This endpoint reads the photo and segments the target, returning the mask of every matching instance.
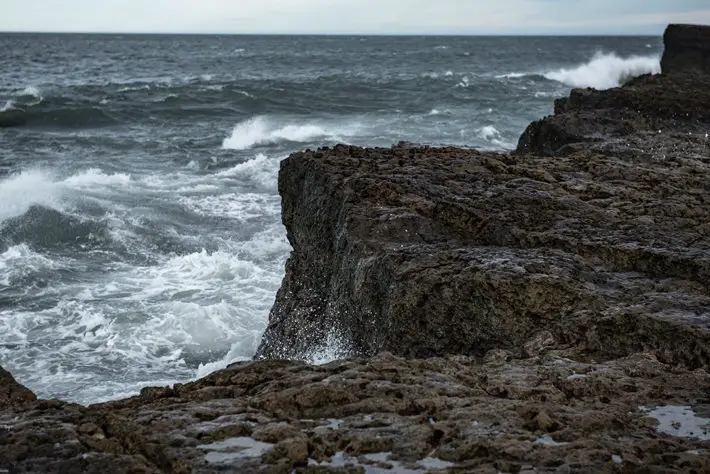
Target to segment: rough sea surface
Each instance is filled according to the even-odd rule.
[[[554,98],[567,95],[571,87],[613,88],[633,75],[659,71],[662,38],[632,37],[249,37],[227,36],[0,35],[0,122],[19,121],[24,125],[0,129],[0,364],[40,396],[88,403],[132,395],[145,386],[184,382],[254,355],[290,251],[280,219],[280,201],[276,188],[279,161],[295,150],[339,143],[388,146],[401,140],[435,145],[449,144],[497,150],[511,149],[528,123],[551,112]]]

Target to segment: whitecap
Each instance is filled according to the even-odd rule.
[[[33,97],[39,101],[42,101],[43,99],[42,91],[37,87],[35,86],[28,86],[23,89],[18,95],[21,96],[29,96]]]
[[[263,187],[275,190],[278,177],[278,164],[282,158],[280,157],[270,157],[262,153],[260,153],[253,158],[243,163],[238,164],[231,168],[219,172],[214,176],[225,178],[236,178],[248,180]]]
[[[2,108],[0,108],[0,112],[5,112],[7,111],[15,108],[15,102],[11,100],[8,100]]]
[[[513,148],[512,144],[505,141],[500,131],[496,129],[493,125],[488,125],[477,129],[479,137],[489,142],[498,148],[507,149]]]
[[[339,140],[354,134],[359,126],[353,124],[343,125],[338,124],[313,122],[309,123],[285,123],[277,119],[263,116],[258,116],[236,125],[230,136],[223,141],[222,148],[227,149],[244,150],[260,145],[276,144],[282,142],[306,142],[314,140],[323,141]]]
[[[0,223],[10,218],[20,216],[26,212],[34,205],[40,205],[56,209],[61,209],[62,190],[47,172],[39,170],[27,170],[0,181]]]
[[[132,182],[131,175],[124,173],[117,173],[109,174],[104,172],[97,168],[90,168],[86,170],[62,180],[62,184],[68,187],[76,189],[99,188],[104,188],[108,186],[113,186],[122,187]]]
[[[9,286],[13,279],[22,277],[38,271],[56,268],[57,264],[50,259],[34,251],[26,244],[22,243],[10,247],[0,255],[0,285]]]
[[[118,91],[119,93],[137,91],[146,90],[150,90],[151,86],[148,84],[139,84],[135,85],[131,85],[119,88]]]
[[[530,74],[518,72],[513,72],[511,73],[504,74],[500,75],[497,75],[496,78],[501,79],[505,78],[507,79],[516,78],[520,78],[528,76]]]
[[[470,84],[470,80],[467,76],[463,76],[461,79],[461,81],[455,86],[458,87],[463,88],[467,88]]]
[[[210,216],[231,218],[245,221],[253,218],[276,217],[280,214],[280,197],[275,194],[237,193],[229,193],[227,194],[200,196],[182,196],[177,199],[184,207],[198,214]]]
[[[623,58],[613,53],[606,54],[598,53],[588,62],[573,68],[550,71],[544,74],[545,78],[559,82],[572,87],[590,87],[598,89],[607,89],[619,86],[631,78],[645,74],[656,74],[661,72],[659,55],[645,56],[632,56]]]

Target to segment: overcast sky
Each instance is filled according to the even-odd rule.
[[[0,31],[199,33],[236,33],[396,34],[661,34],[667,22],[710,23],[710,0],[0,0]]]

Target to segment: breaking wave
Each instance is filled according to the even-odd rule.
[[[632,56],[623,58],[613,53],[606,54],[598,53],[588,62],[570,69],[561,69],[545,73],[544,77],[572,87],[591,87],[597,89],[607,89],[620,86],[629,80],[640,75],[660,73],[660,59],[657,55],[649,56]]]
[[[245,150],[262,145],[267,145],[285,142],[305,143],[313,140],[324,141],[341,141],[355,134],[358,129],[357,125],[348,125],[309,123],[297,124],[293,123],[283,124],[265,116],[258,116],[236,125],[230,136],[224,140],[222,145],[223,149]]]
[[[657,74],[661,72],[659,55],[621,57],[614,53],[596,53],[590,61],[571,68],[562,68],[545,72],[528,73],[514,72],[494,76],[498,79],[516,80],[524,78],[543,81],[547,80],[558,82],[570,87],[579,88],[589,87],[601,90],[620,86],[632,78],[647,74]]]

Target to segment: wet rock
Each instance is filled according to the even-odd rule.
[[[474,357],[454,356],[426,359],[408,359],[387,355],[314,367],[297,363],[245,362],[180,387],[170,399],[155,397],[152,389],[130,399],[84,407],[62,403],[43,410],[31,407],[0,410],[0,468],[13,472],[99,473],[148,472],[206,473],[227,472],[342,472],[345,462],[361,472],[379,463],[421,470],[421,465],[444,466],[454,472],[509,472],[529,470],[553,472],[566,465],[570,472],[612,472],[614,454],[643,472],[652,466],[662,472],[706,471],[710,466],[706,440],[666,434],[662,429],[673,429],[669,406],[687,407],[678,413],[706,414],[710,375],[706,370],[664,366],[662,370],[635,370],[644,361],[658,365],[645,353],[599,363],[581,361],[587,356],[575,348],[564,351],[550,351],[539,357],[485,363]],[[249,384],[253,389],[232,397],[206,399],[203,390],[218,387],[234,392]],[[323,401],[306,409],[299,407],[302,394],[320,393]],[[221,415],[206,421],[201,415],[211,410]],[[499,396],[491,387],[506,388],[506,397]],[[664,412],[663,424],[650,416]],[[280,413],[306,414],[283,419]],[[353,394],[349,399],[339,397],[343,391]],[[572,374],[586,374],[583,378],[568,379]]]

